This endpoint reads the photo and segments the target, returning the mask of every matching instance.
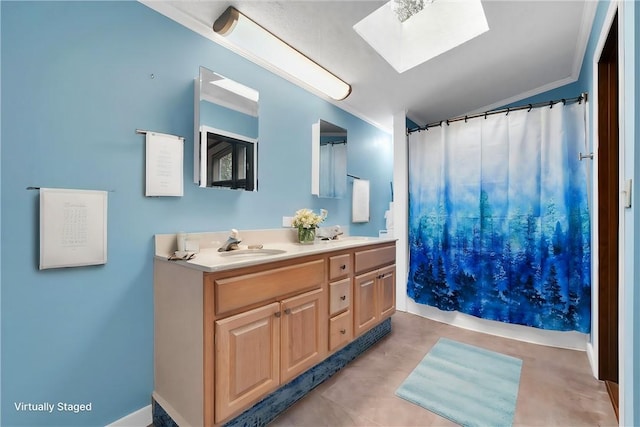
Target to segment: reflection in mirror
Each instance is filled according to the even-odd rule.
[[[194,181],[202,187],[220,187],[253,191],[257,190],[257,176],[258,108],[259,95],[257,91],[200,66],[199,77],[196,81],[195,92]]]
[[[323,198],[342,198],[346,196],[347,188],[347,130],[323,120],[319,120],[319,122],[312,125],[312,194],[316,195]]]
[[[254,180],[253,171],[250,165],[254,164],[254,152],[253,148],[255,144],[245,141],[210,132],[207,132],[207,170],[206,187],[225,187],[236,189],[254,190]]]

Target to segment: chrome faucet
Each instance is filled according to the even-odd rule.
[[[238,249],[238,245],[241,241],[238,237],[238,230],[236,229],[232,229],[231,234],[228,238],[226,242],[218,249],[218,252],[225,252],[233,250]]]
[[[322,240],[337,240],[339,236],[344,234],[341,229],[342,228],[338,225],[331,227],[325,227],[321,228],[318,234],[319,238]]]

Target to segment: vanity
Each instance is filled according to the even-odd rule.
[[[395,311],[395,240],[384,238],[346,237],[339,240],[305,245],[294,243],[294,230],[260,230],[245,234],[245,242],[257,241],[266,242],[261,249],[218,252],[216,244],[224,237],[217,233],[205,233],[192,236],[199,240],[200,252],[191,260],[168,261],[166,256],[175,250],[176,235],[156,235],[156,254],[154,262],[154,425],[209,426],[241,424],[260,425],[264,424],[342,367],[390,331],[390,317]]]

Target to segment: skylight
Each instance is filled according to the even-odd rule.
[[[391,0],[355,25],[354,30],[398,72],[402,73],[474,38],[489,30],[488,24],[480,0]]]

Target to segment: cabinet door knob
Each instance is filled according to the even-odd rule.
[[[342,270],[345,270],[346,268],[346,264],[345,266],[344,264],[340,266],[341,271]]]
[[[291,309],[288,308],[284,310],[284,313],[288,315],[291,314]]]
[[[281,317],[281,312],[279,311],[277,312],[276,313],[275,311],[274,316],[277,318]]]
[[[342,329],[341,328],[340,333],[344,335],[345,333],[346,335],[346,329]]]
[[[340,300],[344,301],[345,299],[346,301],[346,295],[344,295],[340,297]]]

